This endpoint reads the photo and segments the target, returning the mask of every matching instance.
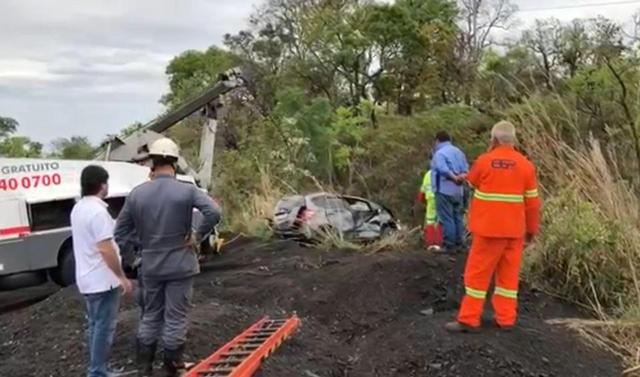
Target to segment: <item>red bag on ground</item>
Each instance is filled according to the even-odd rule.
[[[433,224],[429,224],[424,227],[424,242],[426,247],[433,246],[442,246],[443,240],[442,226],[438,223]]]

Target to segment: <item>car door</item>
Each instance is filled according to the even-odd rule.
[[[352,213],[356,229],[362,226],[371,219],[375,215],[375,211],[370,202],[359,198],[349,197],[344,197],[344,200],[346,200],[349,206],[349,209]]]
[[[354,219],[352,213],[348,208],[348,204],[345,200],[338,196],[326,194],[314,197],[311,200],[314,206],[321,211],[324,216],[317,218],[320,219],[324,218],[323,223],[314,224],[314,226],[321,229],[323,228],[336,230],[344,233],[351,232],[355,226]]]

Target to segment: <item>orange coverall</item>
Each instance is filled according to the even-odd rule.
[[[458,316],[458,322],[473,327],[479,327],[485,299],[492,277],[495,272],[495,287],[492,302],[496,317],[497,324],[502,327],[509,327],[515,325],[517,314],[517,299],[521,258],[526,234],[536,235],[539,231],[540,207],[535,169],[529,160],[510,146],[498,146],[478,158],[468,176],[468,180],[475,190],[469,213],[469,226],[473,239],[464,274],[465,293]]]

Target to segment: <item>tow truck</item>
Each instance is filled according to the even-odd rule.
[[[50,159],[24,159],[0,158],[0,254],[0,290],[9,290],[42,284],[50,280],[61,286],[67,286],[75,283],[75,264],[73,256],[69,213],[80,196],[80,173],[85,166],[95,164],[103,166],[109,173],[109,196],[106,200],[113,218],[117,217],[127,195],[133,188],[149,179],[148,156],[148,145],[159,138],[163,137],[162,133],[192,114],[199,112],[204,116],[199,157],[201,165],[194,169],[182,156],[178,162],[178,179],[186,184],[194,184],[205,190],[210,189],[218,115],[222,106],[221,98],[228,93],[247,84],[241,69],[232,69],[220,75],[216,83],[186,103],[147,124],[126,137],[111,136],[101,147],[96,159],[81,161]],[[129,250],[123,250],[123,263],[126,270],[131,271],[134,257]],[[213,239],[207,240],[203,246],[207,251],[216,248],[215,231]],[[194,223],[199,220],[199,213],[194,211]]]

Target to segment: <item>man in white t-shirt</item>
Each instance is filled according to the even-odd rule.
[[[72,236],[76,270],[76,285],[85,298],[88,323],[88,346],[90,357],[87,377],[108,377],[107,363],[115,331],[121,294],[131,293],[132,285],[123,272],[119,251],[113,239],[113,233],[115,222],[107,210],[107,204],[102,200],[108,195],[108,172],[100,166],[90,165],[83,169],[81,176],[82,197],[75,205],[71,213]]]

